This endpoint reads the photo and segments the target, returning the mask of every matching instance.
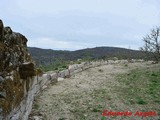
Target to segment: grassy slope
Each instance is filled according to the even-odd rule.
[[[117,92],[119,96],[118,96],[126,105],[133,106],[139,106],[141,110],[146,111],[154,110],[155,111],[160,115],[160,65],[154,65],[156,66],[142,68],[138,68],[134,70],[127,74],[119,75],[117,78],[120,84],[120,86],[116,88],[116,92]],[[142,108],[144,109],[141,109]]]

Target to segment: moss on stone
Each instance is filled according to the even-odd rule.
[[[26,63],[28,64],[23,64],[19,66],[19,70],[20,78],[23,79],[28,79],[26,78],[35,76],[35,68],[33,63]]]
[[[23,98],[27,96],[24,95],[24,88],[26,87],[27,92],[30,88],[31,77],[35,76],[36,74],[34,64],[32,61],[32,59],[28,52],[27,47],[27,41],[26,37],[19,33],[12,32],[11,28],[7,27],[4,30],[3,25],[3,23],[0,19],[0,71],[1,75],[4,79],[0,84],[0,92],[5,94],[1,97],[0,98],[0,109],[2,109],[4,116],[8,114],[15,108],[19,106]],[[26,81],[26,85],[25,83]]]
[[[43,71],[39,68],[37,68],[35,72],[37,73],[34,73],[38,76],[42,76],[43,75]]]
[[[6,97],[5,99],[1,99],[3,112],[5,115],[9,113],[11,110],[19,105],[23,97],[24,93],[24,83],[20,81],[20,79],[19,75],[15,73],[14,80],[8,79],[4,81],[2,85],[3,85],[3,91],[7,92],[6,93]],[[16,76],[17,75],[19,76]]]

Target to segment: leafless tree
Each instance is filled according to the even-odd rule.
[[[147,56],[151,54],[152,54],[154,58],[156,61],[160,61],[160,37],[159,39],[160,35],[160,27],[155,27],[157,28],[153,28],[150,33],[151,34],[146,35],[143,39],[144,43],[144,46],[140,48],[141,50],[145,52]]]

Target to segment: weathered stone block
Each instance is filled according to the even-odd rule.
[[[41,86],[39,87],[42,87],[47,83],[48,79],[48,74],[43,74],[42,77],[42,79],[39,85]]]
[[[4,79],[1,75],[0,77],[0,84],[3,80],[4,82]]]
[[[114,61],[112,60],[108,60],[108,64],[114,64]]]
[[[58,77],[57,81],[63,81],[65,79],[63,78]]]
[[[123,64],[127,64],[128,62],[128,60],[121,60],[120,63]]]
[[[4,34],[12,34],[12,29],[9,27],[5,27],[4,30]]]
[[[6,98],[6,92],[4,91],[0,91],[0,98]]]
[[[78,73],[82,71],[82,68],[80,68],[76,70],[75,69],[74,74]]]
[[[57,73],[52,73],[51,76],[51,80],[52,82],[57,81],[58,75]]]
[[[70,76],[68,68],[67,70],[64,70],[65,76],[65,77],[69,77]]]
[[[61,71],[58,73],[58,77],[64,78],[65,76],[65,71],[63,71],[65,70]]]
[[[26,78],[31,77],[35,76],[35,68],[33,63],[31,62],[27,62],[22,64],[19,66],[19,72],[21,79],[28,79]]]

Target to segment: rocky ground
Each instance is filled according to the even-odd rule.
[[[140,68],[141,69],[145,69],[148,67],[152,67],[156,65],[149,64],[144,62],[144,63],[138,62],[140,63],[119,64],[115,64],[102,66],[94,68],[91,68],[72,76],[72,77],[64,79],[64,80],[51,85],[44,91],[40,94],[34,102],[33,109],[29,119],[44,120],[104,120],[108,119],[121,120],[136,120],[145,119],[145,118],[132,116],[126,117],[122,116],[116,117],[118,116],[110,117],[102,117],[102,113],[105,109],[115,111],[130,111],[135,112],[139,110],[143,110],[144,105],[132,104],[127,104],[124,99],[124,98],[120,96],[124,94],[119,92],[119,86],[124,87],[120,84],[118,75],[122,74],[125,75],[130,74],[130,71]],[[147,118],[148,120],[152,118]],[[148,110],[150,109],[145,109]],[[157,119],[159,118],[154,118]]]

